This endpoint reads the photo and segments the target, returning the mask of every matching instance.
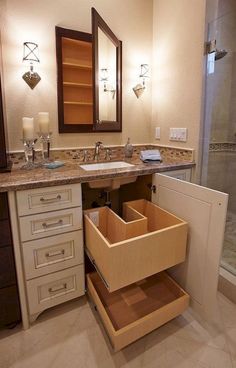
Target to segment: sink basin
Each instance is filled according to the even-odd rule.
[[[84,164],[79,166],[86,171],[101,170],[115,169],[122,168],[126,168],[134,166],[133,164],[130,164],[123,161],[117,161],[113,162],[100,163],[92,164]]]

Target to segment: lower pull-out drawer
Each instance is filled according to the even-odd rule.
[[[27,282],[27,291],[30,315],[36,314],[48,308],[80,296],[84,294],[84,265],[80,265],[75,267],[31,280]]]
[[[83,251],[83,235],[82,230],[72,232],[58,235],[46,238],[35,240],[29,242],[23,243],[22,247],[23,249],[23,259],[25,272],[27,280],[54,272],[81,264],[84,262]]]
[[[173,266],[184,261],[186,254],[187,230],[187,223],[184,221],[154,204],[145,200],[139,200],[131,202],[124,203],[123,219],[107,207],[103,207],[84,211],[85,217],[85,242],[87,253],[92,261],[110,292],[114,291],[150,276]]]
[[[119,350],[176,317],[184,311],[189,306],[189,297],[187,293],[164,272],[162,272],[136,283],[115,292],[109,293],[97,273],[92,273],[87,275],[87,285],[89,294],[96,306],[115,351]]]

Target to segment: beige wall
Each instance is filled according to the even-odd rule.
[[[150,141],[151,101],[151,88],[147,90],[141,99],[137,100],[131,88],[138,82],[139,67],[141,63],[151,63],[152,51],[152,0],[56,0],[1,0],[6,2],[6,13],[2,38],[3,46],[6,107],[10,146],[11,150],[21,149],[22,145],[20,141],[22,134],[21,120],[23,116],[36,117],[39,111],[49,111],[51,119],[51,129],[53,133],[53,147],[77,147],[87,145],[93,145],[96,140],[101,140],[106,144],[119,144],[124,143],[129,135],[133,143],[144,143]],[[93,5],[112,29],[119,39],[123,40],[123,132],[110,134],[58,134],[56,76],[55,25],[91,33],[91,17],[90,10]],[[40,57],[41,61],[37,70],[42,79],[38,86],[32,91],[21,78],[26,69],[22,63],[23,41],[33,41],[39,44]]]
[[[202,117],[201,113],[203,82],[204,50],[205,20],[205,0],[174,0],[170,1],[162,0],[154,0],[153,31],[153,104],[152,127],[152,141],[155,141],[154,134],[154,126],[161,126],[161,140],[157,142],[174,146],[190,147],[198,150],[199,144],[200,125]],[[172,142],[169,141],[169,127],[188,127],[188,139],[186,143]]]

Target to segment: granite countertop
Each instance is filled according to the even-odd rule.
[[[193,161],[183,161],[181,162],[176,159],[164,161],[161,163],[150,164],[144,163],[138,158],[131,159],[122,160],[135,165],[132,167],[117,169],[86,171],[79,166],[83,162],[69,160],[65,161],[65,166],[55,169],[37,168],[32,170],[14,169],[8,173],[0,173],[0,192],[12,191],[59,185],[78,183],[83,183],[95,180],[119,177],[128,177],[144,175],[171,170],[192,168],[195,165]]]

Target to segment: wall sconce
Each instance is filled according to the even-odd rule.
[[[149,68],[148,64],[141,64],[140,69],[141,67],[141,71],[139,76],[142,80],[142,83],[138,83],[133,89],[134,92],[137,98],[139,98],[143,93],[146,87],[146,79],[150,77],[148,76]]]
[[[23,45],[23,62],[29,62],[30,66],[30,70],[23,75],[22,77],[24,80],[29,86],[32,90],[38,84],[41,79],[41,77],[37,74],[39,73],[34,72],[33,68],[33,64],[36,62],[40,62],[39,57],[38,46],[36,43],[30,42],[24,42]]]
[[[112,98],[114,99],[116,91],[115,89],[109,88],[108,89],[107,83],[109,80],[109,76],[108,69],[106,68],[102,68],[100,71],[100,81],[103,82],[103,91],[106,92],[111,92],[112,94]]]

